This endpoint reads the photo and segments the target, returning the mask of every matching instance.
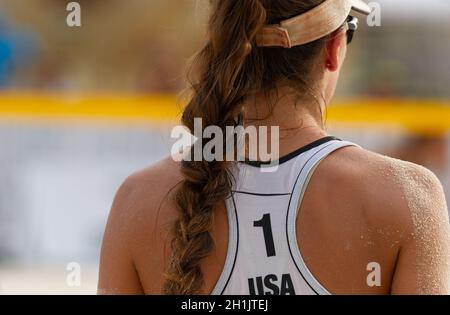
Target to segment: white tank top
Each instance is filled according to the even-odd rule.
[[[238,170],[232,196],[226,200],[229,228],[229,237],[228,250],[225,265],[221,275],[212,293],[214,295],[293,295],[330,294],[327,290],[318,282],[306,266],[297,242],[296,225],[297,214],[307,186],[314,171],[321,161],[333,152],[342,147],[359,145],[332,137],[324,137],[280,159],[277,167],[270,169],[262,164],[253,162],[239,163]]]

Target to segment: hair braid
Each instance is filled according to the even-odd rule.
[[[198,77],[192,84],[193,95],[183,114],[182,121],[193,133],[194,118],[202,118],[203,128],[214,125],[225,131],[226,126],[234,126],[236,117],[242,110],[242,102],[255,86],[246,75],[259,76],[263,75],[257,73],[258,65],[252,54],[252,50],[257,32],[263,27],[266,21],[266,12],[259,0],[221,0],[213,3],[214,7],[209,23],[209,40],[203,49],[194,60]],[[210,232],[214,221],[214,209],[231,194],[231,161],[216,161],[208,162],[204,161],[183,161],[181,168],[184,179],[176,195],[178,218],[174,225],[171,260],[166,271],[165,294],[176,294],[183,295],[199,293],[203,285],[203,276],[200,262],[211,253],[215,244]]]

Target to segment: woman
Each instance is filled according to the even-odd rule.
[[[259,294],[449,294],[450,235],[447,208],[441,184],[431,172],[419,166],[372,153],[356,145],[328,135],[324,127],[323,113],[332,99],[347,49],[357,25],[351,14],[369,14],[369,7],[361,0],[214,0],[206,45],[196,57],[191,99],[183,114],[182,123],[193,131],[195,118],[202,118],[203,126],[219,126],[223,131],[228,126],[280,126],[279,147],[281,157],[271,172],[263,171],[264,163],[256,161],[239,162],[214,160],[176,162],[168,158],[129,177],[117,193],[104,237],[100,269],[99,294]]]

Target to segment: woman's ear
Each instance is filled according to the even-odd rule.
[[[333,72],[337,71],[339,69],[342,62],[343,54],[342,56],[343,49],[345,50],[347,44],[346,41],[345,31],[341,29],[331,34],[326,46],[326,56],[325,65],[327,70]]]

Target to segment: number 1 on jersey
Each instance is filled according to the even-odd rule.
[[[262,219],[258,221],[254,221],[254,227],[262,227],[264,236],[267,254],[268,257],[276,256],[275,247],[273,238],[273,234],[271,225],[271,221],[270,214],[265,214]]]

